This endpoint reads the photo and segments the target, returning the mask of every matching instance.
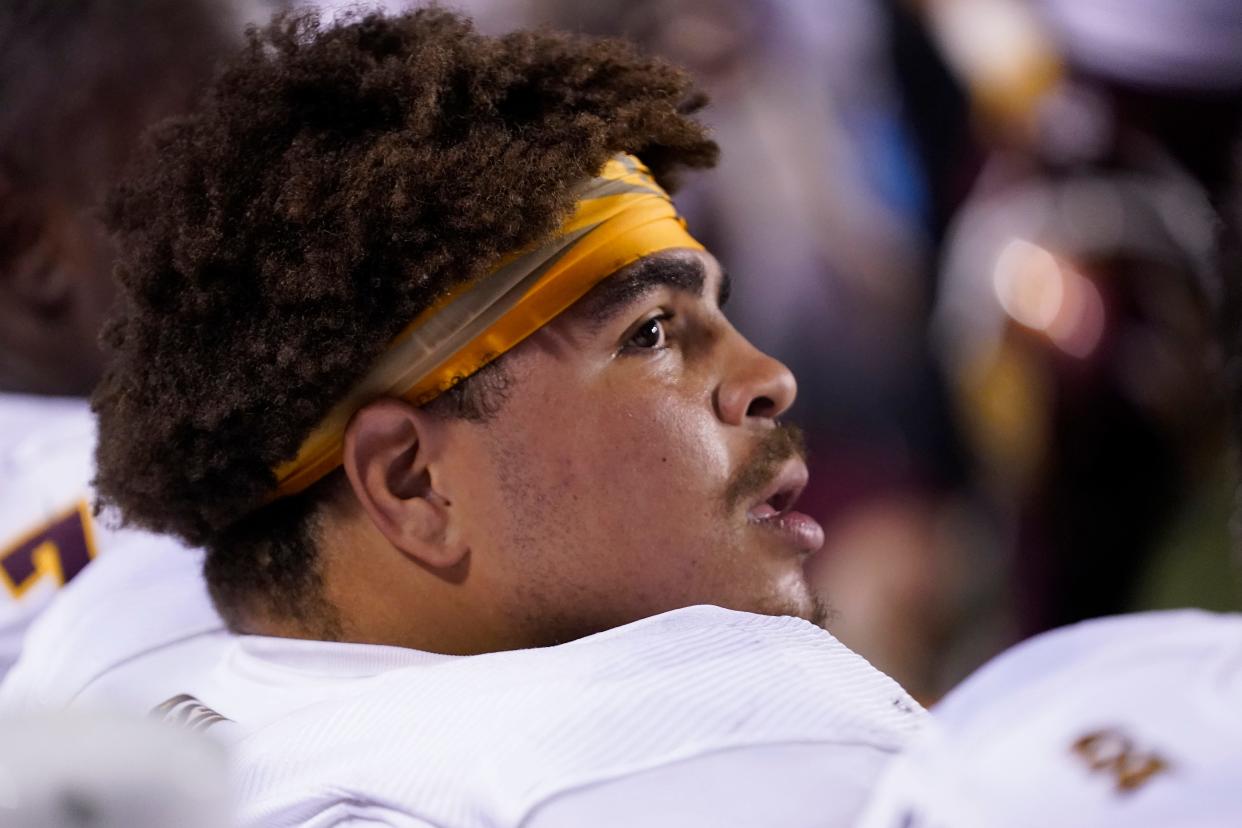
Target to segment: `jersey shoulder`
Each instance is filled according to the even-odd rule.
[[[184,646],[201,655],[203,637],[224,638],[224,625],[212,605],[201,575],[202,552],[184,547],[172,538],[136,531],[116,531],[103,534],[106,551],[64,590],[30,627],[20,658],[0,692],[0,704],[25,709],[66,707],[84,697],[101,706],[123,707],[130,696],[147,701],[161,694],[155,686],[187,679],[178,650]],[[162,676],[177,664],[176,675]],[[146,712],[152,703],[146,703],[139,712]]]
[[[28,625],[54,597],[61,586],[74,578],[97,553],[95,526],[91,516],[89,483],[93,467],[94,425],[85,399],[49,398],[2,394],[0,398],[0,677],[17,656]]]
[[[42,489],[55,489],[60,482],[77,489],[88,482],[92,472],[95,429],[93,416],[85,399],[0,394],[0,485],[6,493],[16,493],[32,484]]]
[[[964,724],[976,718],[980,709],[1010,703],[1015,695],[1039,683],[1090,681],[1093,674],[1105,675],[1113,680],[1122,675],[1136,681],[1143,672],[1165,673],[1172,662],[1195,661],[1204,648],[1227,646],[1242,635],[1242,615],[1183,609],[1129,614],[1089,620],[1049,631],[1012,647],[976,671],[935,707],[936,719],[941,727],[951,728],[960,721]]]
[[[361,801],[417,803],[433,822],[456,825],[516,825],[531,808],[561,792],[720,750],[789,743],[836,744],[843,751],[895,752],[922,724],[923,710],[896,684],[820,629],[793,618],[772,618],[708,607],[691,607],[553,648],[501,653],[394,671],[358,697],[312,706],[248,736],[238,747],[247,787],[243,797],[268,819],[285,807],[326,808],[344,796]]]
[[[94,423],[86,401],[68,398],[43,398],[0,394],[0,548],[11,547],[34,529],[86,501],[93,469]]]
[[[1242,790],[1235,784],[1242,772],[1242,717],[1236,705],[1242,694],[1242,616],[1187,610],[1130,615],[1093,621],[1049,633],[1017,647],[985,666],[934,710],[934,722],[886,775],[861,826],[868,828],[942,823],[967,828],[988,825],[1227,825],[1218,816],[1242,812]]]

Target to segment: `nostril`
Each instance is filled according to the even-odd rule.
[[[762,396],[754,399],[750,402],[746,412],[746,417],[765,418],[772,419],[779,413],[777,405],[771,398]]]

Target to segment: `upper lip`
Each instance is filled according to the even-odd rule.
[[[808,483],[809,473],[806,465],[801,459],[792,458],[783,464],[780,470],[752,502],[750,509],[752,513],[756,507],[766,503],[777,511],[778,516],[790,512]]]

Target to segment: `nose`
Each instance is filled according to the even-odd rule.
[[[761,351],[734,330],[732,337],[735,341],[735,348],[726,349],[723,378],[716,391],[717,414],[723,422],[732,425],[745,425],[753,419],[774,420],[792,405],[796,397],[797,387],[794,375],[783,363]]]

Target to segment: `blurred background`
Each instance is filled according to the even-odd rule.
[[[992,654],[1041,630],[1104,614],[1164,607],[1242,608],[1230,518],[1236,487],[1225,379],[1239,370],[1214,344],[1216,319],[1236,305],[1242,245],[1242,2],[1235,0],[539,0],[447,0],[493,34],[530,24],[624,36],[690,69],[714,99],[707,116],[724,151],[719,170],[690,180],[676,197],[693,230],[736,278],[728,313],[744,334],[795,369],[801,392],[790,417],[808,431],[813,481],[800,507],[825,523],[829,541],[813,563],[816,580],[836,609],[835,634],[930,704]],[[237,26],[301,4],[292,0],[218,0],[221,18]],[[399,11],[406,2],[363,3]]]

